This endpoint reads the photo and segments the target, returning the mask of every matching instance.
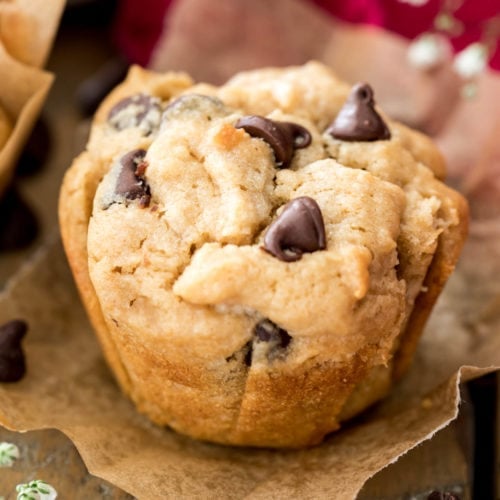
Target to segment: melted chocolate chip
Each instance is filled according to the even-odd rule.
[[[372,88],[367,83],[358,83],[353,88],[344,105],[331,125],[325,131],[335,138],[347,141],[373,141],[390,139],[391,135],[387,126],[375,109],[375,105]]]
[[[159,126],[161,115],[160,99],[146,94],[136,94],[120,101],[112,107],[108,115],[108,121],[116,130],[120,131],[128,128],[137,127],[141,127],[145,135],[151,134],[153,130]]]
[[[264,117],[255,115],[241,117],[235,124],[235,128],[243,128],[250,136],[262,139],[270,145],[274,153],[277,166],[281,168],[287,168],[291,162],[295,149],[306,148],[311,142],[311,135],[307,129],[295,123],[274,121]]]
[[[460,500],[460,498],[456,495],[449,492],[448,492],[432,491],[427,498],[429,500]]]
[[[175,110],[184,113],[190,111],[208,110],[210,108],[215,108],[221,111],[226,111],[223,101],[216,97],[194,93],[182,95],[172,100],[165,109],[166,114]]]
[[[244,361],[247,366],[251,366],[252,362],[253,348],[253,342],[264,342],[268,344],[268,348],[266,352],[267,358],[270,361],[281,355],[291,342],[292,338],[287,331],[283,329],[268,319],[263,319],[256,324],[253,331],[254,340],[247,343],[244,348],[246,351]]]
[[[21,342],[27,331],[27,324],[21,320],[14,320],[0,326],[0,382],[17,382],[24,376],[26,369],[24,355],[21,344]]]
[[[137,149],[126,154],[119,160],[122,167],[117,178],[115,193],[129,200],[134,200],[139,199],[140,206],[147,207],[151,198],[150,189],[143,177],[148,163],[144,159],[146,151],[142,149]]]
[[[279,217],[271,224],[264,237],[264,249],[282,261],[290,262],[300,260],[304,252],[309,253],[326,248],[326,240],[324,223],[321,211],[316,201],[309,197],[299,197],[287,203]]]
[[[259,341],[266,342],[271,342],[276,344],[279,348],[285,349],[289,344],[292,338],[287,331],[281,328],[277,325],[268,319],[264,319],[257,323],[254,329],[254,333],[256,337]]]

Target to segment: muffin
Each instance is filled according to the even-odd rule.
[[[455,263],[466,235],[468,214],[465,199],[443,183],[444,160],[429,138],[391,120],[376,108],[370,84],[346,85],[321,63],[313,62],[298,67],[261,69],[238,74],[221,87],[194,83],[187,75],[178,73],[157,74],[133,66],[126,80],[105,99],[95,116],[86,151],[76,158],[64,179],[60,200],[60,219],[63,242],[79,290],[108,362],[123,390],[152,421],[198,439],[227,444],[267,447],[301,447],[317,444],[348,419],[384,397],[408,367],[428,315]]]

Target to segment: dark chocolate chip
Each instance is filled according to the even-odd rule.
[[[34,242],[39,232],[39,224],[36,215],[30,207],[21,197],[14,186],[10,186],[3,194],[0,200],[0,252],[9,252],[24,249]]]
[[[21,320],[13,320],[0,326],[0,382],[17,382],[24,376],[26,369],[24,354],[22,349],[21,342],[27,331],[27,324]]]
[[[139,199],[140,206],[148,206],[151,198],[150,189],[144,178],[144,174],[148,163],[144,159],[146,151],[142,149],[138,149],[129,152],[120,159],[120,163],[122,167],[118,175],[115,190],[116,194],[124,197],[129,200],[134,200]]]
[[[277,166],[281,168],[287,168],[291,162],[295,149],[306,148],[311,142],[311,135],[307,129],[295,123],[274,121],[264,117],[255,115],[241,117],[236,123],[235,128],[243,128],[250,136],[262,139],[269,144],[273,151]]]
[[[441,492],[436,490],[436,491],[431,492],[427,498],[427,500],[460,500],[460,498],[456,495],[452,493],[448,492]]]
[[[120,131],[129,128],[141,126],[144,130],[145,135],[149,135],[153,130],[159,126],[161,115],[160,99],[146,94],[137,94],[121,100],[110,109],[108,116],[108,121],[116,130]]]
[[[211,117],[214,112],[217,115],[226,114],[227,112],[223,102],[217,97],[194,93],[190,94],[184,94],[172,100],[164,110],[163,119],[166,120],[179,115],[183,115],[187,113],[203,113],[207,114],[207,117]]]
[[[171,101],[165,109],[162,118],[162,127],[170,127],[172,121],[181,120],[211,121],[215,118],[228,116],[229,112],[222,101],[216,97],[193,93],[191,94],[185,94],[178,97]]]
[[[252,356],[253,352],[252,345],[252,341],[250,341],[245,344],[244,349],[244,362],[246,366],[251,366],[252,362]]]
[[[347,141],[373,141],[390,139],[391,135],[387,126],[375,109],[375,103],[371,86],[365,83],[358,83],[352,89],[344,105],[331,125],[325,131],[335,138]]]
[[[257,340],[264,342],[270,342],[283,349],[287,347],[292,339],[288,332],[277,325],[268,319],[264,319],[257,323],[254,329],[254,333]]]
[[[292,338],[287,331],[277,325],[268,319],[263,319],[256,324],[253,331],[253,341],[249,341],[244,348],[245,352],[244,361],[247,366],[251,366],[254,348],[253,347],[253,343],[257,342],[258,343],[263,342],[268,344],[268,349],[266,350],[266,354],[268,361],[271,361],[282,354],[291,342]]]
[[[304,252],[309,253],[326,248],[326,240],[324,223],[321,211],[316,201],[309,197],[299,197],[287,203],[279,217],[271,224],[264,237],[264,249],[282,261],[290,262],[300,260]]]

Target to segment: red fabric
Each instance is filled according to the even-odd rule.
[[[426,4],[417,7],[399,0],[309,0],[335,17],[353,23],[369,24],[383,27],[411,39],[432,28],[434,19],[443,4],[442,0],[429,0]],[[120,49],[131,62],[147,65],[154,47],[162,31],[165,17],[174,0],[121,0],[116,21],[115,38]],[[482,29],[486,20],[500,15],[500,0],[465,0],[462,5],[455,13],[455,17],[463,23],[464,27],[463,33],[450,39],[455,50],[459,51],[471,43],[480,40]],[[500,70],[500,42],[497,35],[490,64],[493,69]],[[216,8],[217,3],[213,2],[212,7]]]
[[[154,48],[163,30],[164,20],[168,10],[174,0],[120,0],[117,10],[113,32],[113,37],[116,44],[119,49],[131,63],[136,63],[146,67],[148,63]]]
[[[428,0],[424,5],[414,6],[400,0],[353,0],[344,2],[339,0],[310,0],[314,3],[336,17],[349,22],[377,25],[411,39],[424,32],[432,29],[434,19],[444,3],[440,0]],[[450,39],[455,52],[461,50],[468,45],[481,39],[481,35],[485,22],[496,16],[500,16],[500,2],[496,0],[465,0],[455,13],[454,17],[463,23],[463,33]],[[500,71],[500,42],[498,34],[492,52],[490,67]],[[500,32],[500,18],[497,25]]]

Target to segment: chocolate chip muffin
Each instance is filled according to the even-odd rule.
[[[316,444],[346,420],[383,397],[408,366],[427,317],[457,259],[466,234],[467,208],[464,198],[441,182],[445,171],[442,157],[428,138],[388,119],[375,105],[373,91],[366,82],[349,87],[324,66],[313,61],[301,67],[257,70],[239,74],[220,87],[193,83],[186,74],[157,74],[133,67],[126,80],[107,97],[96,114],[87,150],[75,160],[64,181],[60,202],[60,219],[64,245],[81,295],[109,363],[120,384],[141,411],[158,423],[199,439],[228,444],[277,447],[300,447]]]

